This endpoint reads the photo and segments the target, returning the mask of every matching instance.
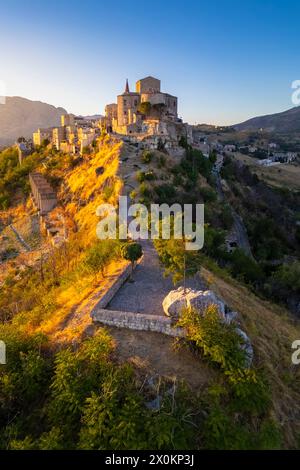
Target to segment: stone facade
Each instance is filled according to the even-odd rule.
[[[158,93],[160,92],[161,84],[160,80],[150,76],[147,77],[142,79],[141,79],[136,82],[136,92],[140,94],[147,93]]]
[[[56,195],[49,183],[45,179],[42,174],[36,172],[34,173],[30,173],[29,178],[32,194],[32,198],[35,205],[38,210],[40,215],[44,215],[51,211],[57,204],[57,200]]]
[[[137,330],[150,331],[162,333],[174,337],[184,337],[185,333],[183,329],[174,327],[170,318],[162,316],[129,312],[121,311],[116,311],[101,309],[97,309],[92,312],[91,317],[94,322],[99,322],[106,325]]]
[[[61,126],[74,126],[75,124],[75,116],[72,114],[63,114],[65,115],[61,115]]]
[[[177,107],[177,97],[169,94],[161,92],[161,84],[159,79],[150,76],[136,81],[136,91],[131,93],[127,80],[124,92],[117,97],[117,103],[113,103],[106,106],[105,111],[105,118],[102,123],[110,133],[112,131],[122,135],[143,134],[151,134],[148,130],[147,122],[155,120],[159,122],[169,121],[178,122]],[[155,131],[156,135],[162,133],[156,125]]]
[[[48,140],[51,141],[52,137],[52,128],[40,128],[34,133],[33,134],[33,142],[34,146],[41,146],[44,140]]]
[[[54,146],[55,146],[57,150],[60,150],[60,144],[66,140],[66,131],[65,127],[60,126],[62,127],[53,128],[52,133],[52,142]]]
[[[105,116],[108,120],[112,122],[113,119],[117,119],[118,111],[118,107],[116,103],[112,103],[105,106]]]
[[[72,114],[65,114],[61,116],[61,126],[54,127],[47,129],[38,129],[38,131],[33,134],[33,138],[34,146],[40,146],[46,138],[57,150],[67,153],[74,153],[72,154],[82,153],[83,149],[91,145],[99,134],[100,136],[101,128],[100,124],[96,118],[87,119],[79,116],[75,116]],[[117,115],[112,112],[110,112],[110,116]]]

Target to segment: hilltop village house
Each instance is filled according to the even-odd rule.
[[[97,136],[99,136],[101,132],[101,128],[97,119],[89,119],[75,116],[72,114],[65,114],[61,116],[61,126],[48,128],[39,128],[33,135],[33,143],[34,147],[41,146],[46,140],[50,143],[58,150],[68,153],[74,153],[72,154],[82,153],[86,147],[90,146]]]

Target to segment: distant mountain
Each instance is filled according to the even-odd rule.
[[[232,127],[240,131],[247,130],[256,130],[261,129],[272,132],[300,132],[300,105],[299,107],[295,107],[283,112],[263,116],[255,117]]]
[[[66,113],[65,108],[57,107],[38,101],[33,101],[20,97],[6,97],[6,104],[0,104],[0,145],[3,146],[12,144],[19,136],[31,137],[33,132],[38,128],[55,126],[60,124],[60,115]]]
[[[88,121],[93,120],[98,120],[103,117],[103,115],[97,114],[93,115],[85,116],[79,116]]]

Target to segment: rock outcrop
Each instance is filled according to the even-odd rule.
[[[216,305],[221,318],[225,320],[226,319],[225,308],[225,304],[219,299],[216,296],[213,292],[209,290],[203,291],[198,291],[188,288],[179,287],[178,289],[170,291],[163,301],[163,309],[166,315],[171,317],[175,319],[179,318],[181,312],[184,308],[189,307],[197,309],[200,312],[204,312],[207,307],[211,305]]]
[[[211,305],[215,305],[222,321],[227,324],[235,322],[238,316],[237,312],[230,311],[222,300],[220,300],[211,290],[199,291],[188,288],[179,287],[178,289],[170,291],[163,301],[163,309],[166,315],[170,317],[174,320],[178,319],[181,313],[184,308],[193,308],[197,310],[201,316],[204,314],[207,307]],[[246,356],[245,361],[245,367],[250,367],[253,359],[253,349],[249,338],[246,333],[237,326],[236,326],[235,331],[241,338],[240,348],[244,351]]]

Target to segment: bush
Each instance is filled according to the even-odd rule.
[[[142,162],[147,164],[150,163],[153,158],[153,153],[148,150],[144,150],[142,153],[142,154],[141,158]]]
[[[129,242],[131,243],[127,243],[123,246],[121,251],[123,258],[131,262],[132,270],[133,272],[134,266],[137,261],[142,255],[143,253],[142,248],[140,244],[135,242]]]
[[[211,362],[219,364],[222,369],[227,372],[245,367],[244,366],[246,357],[244,352],[240,346],[241,339],[235,330],[234,325],[228,325],[222,322],[216,306],[210,305],[204,311],[199,313],[197,310],[188,308],[184,310],[178,322],[178,326],[185,328],[187,334],[187,338],[203,351],[204,356],[207,356]]]
[[[100,271],[103,277],[105,274],[105,269],[108,264],[117,256],[117,252],[118,244],[115,240],[103,240],[96,243],[93,247],[88,250],[85,260],[85,265],[88,270],[96,274]]]
[[[163,185],[155,186],[154,189],[158,198],[158,202],[161,203],[170,203],[170,202],[176,195],[176,191],[173,185],[167,184],[161,184]]]
[[[230,270],[235,277],[241,279],[250,284],[255,285],[264,281],[264,274],[262,269],[258,263],[248,256],[240,249],[236,249],[234,252],[228,255],[231,265]]]
[[[203,198],[205,203],[214,202],[217,200],[217,196],[216,192],[212,189],[207,187],[201,187],[200,186],[199,191]]]
[[[145,172],[141,171],[140,171],[139,172],[138,171],[136,175],[136,179],[139,183],[143,183],[145,179]]]
[[[106,202],[108,202],[113,195],[114,193],[114,187],[112,186],[106,186],[103,191],[102,193],[103,199]]]
[[[141,183],[139,187],[139,191],[140,195],[146,197],[144,198],[149,198],[151,194],[151,192],[148,186],[143,182],[144,183]]]

